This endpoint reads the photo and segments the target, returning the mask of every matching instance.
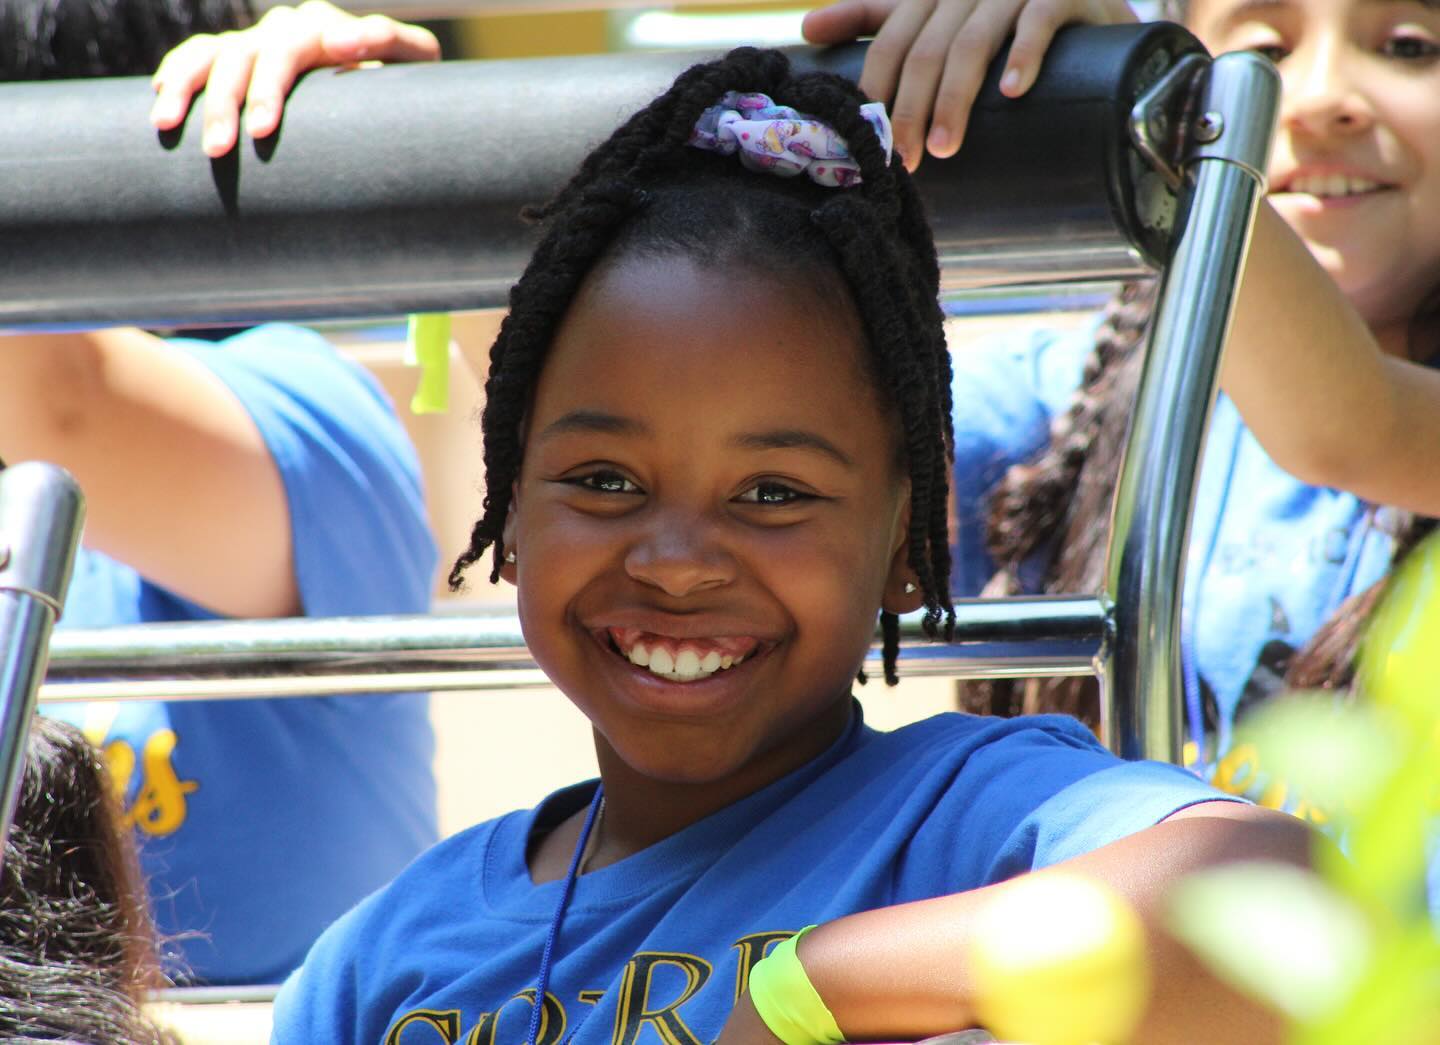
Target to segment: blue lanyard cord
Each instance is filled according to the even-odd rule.
[[[537,981],[535,1000],[526,1041],[528,1045],[537,1045],[551,970],[553,953],[565,912],[574,889],[584,855],[603,800],[603,785],[597,785],[577,841],[543,948]]]

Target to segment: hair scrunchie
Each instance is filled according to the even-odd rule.
[[[803,172],[815,182],[825,187],[844,188],[861,183],[859,165],[852,159],[847,143],[831,126],[786,106],[777,105],[764,93],[727,92],[719,104],[706,109],[699,118],[688,142],[691,146],[728,155],[738,154],[743,165],[750,170],[792,177]],[[873,102],[860,105],[860,114],[874,128],[889,162],[893,146],[893,133],[883,103]]]

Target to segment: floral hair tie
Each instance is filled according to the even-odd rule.
[[[791,177],[803,172],[819,185],[841,189],[861,183],[860,167],[852,158],[847,144],[833,127],[775,102],[765,94],[728,92],[718,104],[703,111],[687,143],[695,147],[728,155],[738,154],[746,169]],[[892,155],[893,135],[883,103],[871,102],[858,107],[863,118],[873,127],[885,152],[887,165]]]

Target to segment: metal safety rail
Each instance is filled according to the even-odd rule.
[[[138,135],[150,94],[142,83],[0,86],[0,173],[0,325],[165,323],[352,316],[493,304],[519,271],[531,239],[513,214],[556,187],[588,146],[697,56],[663,55],[405,67],[310,77],[297,89],[278,140],[212,164],[198,150],[198,116],[176,137]],[[1103,683],[1102,731],[1120,755],[1178,760],[1181,740],[1179,636],[1180,592],[1192,494],[1225,333],[1263,175],[1279,91],[1274,69],[1251,54],[1209,60],[1178,26],[1150,25],[1065,30],[1026,99],[1003,99],[992,65],[959,157],[923,165],[920,183],[936,227],[948,287],[1129,276],[1159,268],[1162,286],[1115,504],[1105,591],[1069,597],[967,602],[960,607],[960,641],[901,667],[960,676],[1098,673]],[[528,662],[514,617],[440,617],[166,625],[58,636],[44,699],[231,697],[325,692],[510,686]],[[802,60],[855,75],[864,53],[860,47],[801,54]]]
[[[326,319],[502,307],[537,238],[519,210],[554,194],[592,147],[702,55],[664,53],[415,65],[310,74],[295,89],[278,135],[259,143],[247,140],[220,161],[201,154],[199,106],[177,133],[153,133],[146,118],[154,93],[145,79],[0,85],[0,327],[141,325],[153,328],[284,319]],[[1128,142],[1129,103],[1198,43],[1178,26],[1152,25],[1069,30],[1054,46],[1038,84],[1019,103],[1000,96],[994,70],[968,128],[969,147],[951,162],[924,164],[918,181],[931,213],[947,289],[1143,274],[1162,261],[1176,204],[1175,191]],[[797,62],[858,77],[865,46],[795,50]]]
[[[0,469],[0,859],[8,836],[17,798],[36,693],[45,670],[47,643],[55,620],[59,617],[73,567],[84,514],[83,498],[72,478],[60,468],[31,462]]]

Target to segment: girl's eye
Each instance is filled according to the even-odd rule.
[[[566,481],[582,489],[609,494],[634,494],[640,492],[637,485],[616,471],[598,471],[577,477]]]
[[[804,500],[813,499],[811,495],[801,492],[786,484],[774,481],[762,481],[749,488],[736,499],[742,502],[770,506],[789,505]]]
[[[1405,61],[1419,61],[1435,59],[1440,53],[1440,44],[1433,40],[1417,36],[1395,36],[1385,41],[1381,48],[1381,54],[1387,57]]]

